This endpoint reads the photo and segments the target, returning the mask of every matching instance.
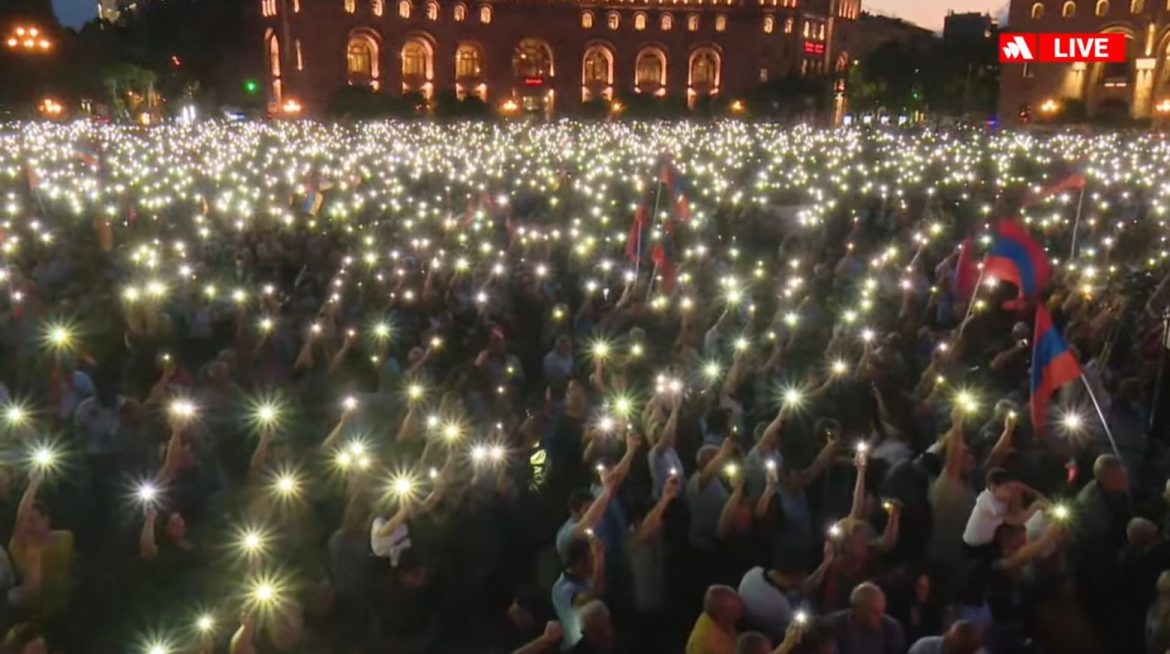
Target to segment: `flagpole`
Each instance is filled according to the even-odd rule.
[[[655,177],[656,189],[655,199],[652,213],[650,217],[650,226],[653,227],[656,217],[661,195],[662,183],[660,177]],[[636,252],[637,256],[636,265],[636,275],[640,274],[640,265],[642,257],[641,242],[642,244],[642,234],[644,228],[638,229]]]
[[[976,301],[976,297],[982,287],[985,271],[985,267],[981,262],[980,267],[980,272],[968,303],[966,314],[959,327],[958,340],[961,340],[967,322],[971,316]]]
[[[1118,459],[1122,458],[1118,447],[1109,426],[1091,386],[1082,371],[1080,378],[1094,407],[1103,427],[1103,428],[1112,448],[1114,454]]]
[[[1081,218],[1085,193],[1085,186],[1081,186],[1072,236],[1072,240],[1069,258],[1071,262],[1075,258],[1079,228],[1079,223]]]

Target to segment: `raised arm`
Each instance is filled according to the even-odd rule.
[[[1002,463],[1014,450],[1014,435],[1018,420],[1014,411],[1009,411],[1005,417],[1003,431],[989,454],[985,467],[989,469],[999,467]]]
[[[606,479],[601,493],[591,504],[576,526],[575,535],[581,535],[596,527],[600,522],[606,511],[617,485],[616,475],[611,471]]]
[[[767,516],[779,482],[778,472],[773,468],[766,469],[766,485],[764,490],[758,499],[753,513],[756,518],[763,518]]]
[[[786,468],[781,471],[783,484],[794,490],[808,486],[814,480],[821,475],[831,462],[839,447],[840,441],[835,438],[830,438],[809,466],[802,470],[790,471]]]
[[[717,527],[716,534],[717,538],[722,539],[728,536],[732,532],[735,522],[736,513],[743,497],[744,485],[743,474],[737,474],[731,477],[732,492],[730,493],[721,513]]]
[[[831,539],[824,542],[823,549],[822,561],[814,571],[803,580],[801,592],[806,595],[810,595],[821,586],[828,571],[835,559],[836,553],[836,545]]]
[[[679,478],[671,476],[664,485],[661,497],[636,528],[632,536],[637,542],[644,543],[649,542],[660,532],[666,511],[679,493]]]
[[[354,413],[354,409],[345,408],[335,426],[323,441],[319,447],[320,451],[325,452],[329,451],[337,447],[343,434],[345,433],[345,429]],[[408,410],[408,416],[413,410],[413,403]]]
[[[891,502],[888,512],[888,516],[885,528],[877,544],[879,549],[884,552],[890,551],[896,546],[899,535],[901,510],[901,505],[897,502]]]
[[[641,445],[641,438],[632,432],[626,435],[626,449],[618,464],[614,467],[612,474],[615,478],[615,485],[619,485],[625,480],[629,473],[634,459]]]
[[[250,481],[254,481],[259,479],[267,462],[271,444],[275,434],[272,429],[266,427],[261,432],[257,446],[250,459],[249,465],[246,478]]]
[[[42,477],[40,471],[34,469],[29,475],[27,487],[18,505],[14,530],[14,534],[19,534],[23,531],[22,527],[26,523],[27,519],[37,500],[37,496]]]
[[[404,501],[400,505],[397,511],[379,527],[373,531],[376,538],[387,538],[404,525],[411,516],[413,512],[413,505],[408,501]]]
[[[699,479],[699,490],[705,489],[707,485],[717,478],[721,471],[724,463],[734,453],[736,444],[734,438],[728,436],[724,440],[718,452],[707,465],[702,468]]]
[[[945,453],[944,472],[949,478],[959,480],[962,475],[962,464],[965,446],[963,436],[963,410],[957,405],[951,410],[951,426],[944,438],[945,446]]]
[[[677,430],[681,405],[681,394],[672,400],[673,404],[670,415],[657,441],[653,446],[653,449],[660,454],[674,447],[677,439]]]
[[[851,518],[860,520],[864,512],[864,508],[866,493],[866,476],[868,465],[868,448],[860,448],[855,457],[855,467],[857,471],[856,480],[853,493],[852,504],[849,516]]]
[[[255,627],[254,618],[250,609],[245,608],[241,612],[240,626],[233,635],[230,644],[229,654],[256,654],[256,650],[253,641],[255,633]]]
[[[139,542],[139,552],[140,558],[146,561],[152,561],[156,559],[158,554],[159,549],[157,545],[155,534],[155,529],[157,514],[156,509],[151,507],[146,510],[143,526],[140,533]]]

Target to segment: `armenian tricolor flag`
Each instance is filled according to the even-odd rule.
[[[1051,277],[1051,267],[1042,248],[1018,221],[1007,219],[1000,221],[998,229],[998,238],[988,252],[984,262],[984,274],[1016,285],[1023,297],[1034,297],[1047,288]]]
[[[1063,385],[1076,380],[1082,375],[1079,364],[1057,330],[1047,309],[1041,303],[1036,309],[1034,340],[1030,385],[1031,394],[1030,403],[1031,416],[1034,432],[1038,436],[1043,433],[1049,400],[1052,394]]]

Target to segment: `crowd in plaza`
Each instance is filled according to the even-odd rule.
[[[795,128],[741,123],[560,123],[542,125],[256,124],[145,128],[9,124],[0,133],[0,654],[365,653],[808,654],[1083,654],[1170,652],[1170,456],[1156,415],[1164,323],[1146,304],[1168,266],[1166,142],[1147,135]],[[1013,258],[1019,280],[1000,275],[1009,222],[1042,258]]]

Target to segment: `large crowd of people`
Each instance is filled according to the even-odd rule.
[[[1043,654],[1170,653],[1170,470],[1159,391],[1164,325],[1150,293],[1168,270],[1165,170],[1170,146],[1146,135],[917,130],[822,130],[741,123],[560,123],[543,125],[253,124],[142,128],[28,124],[0,125],[0,567],[0,654],[364,653]],[[1046,287],[1026,290],[976,271],[1004,219],[1024,224],[1054,267]],[[1044,307],[1084,375],[1039,398],[1034,316]]]

